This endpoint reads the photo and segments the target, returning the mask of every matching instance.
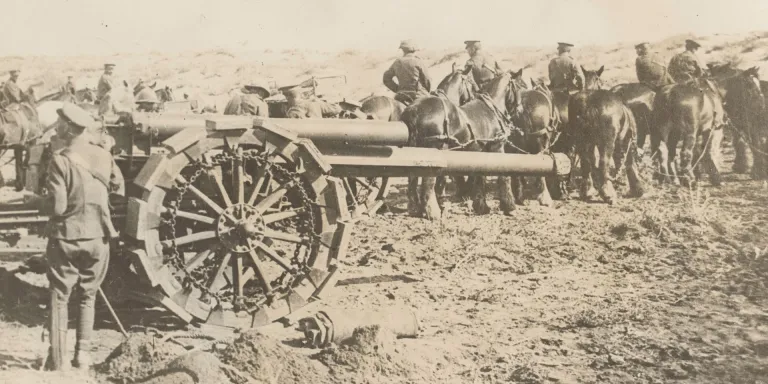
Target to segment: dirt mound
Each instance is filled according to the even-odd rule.
[[[234,382],[239,383],[249,383],[248,379],[225,370],[215,356],[210,353],[200,351],[196,351],[181,356],[167,364],[166,368],[154,374],[149,378],[141,382],[144,384],[169,384],[218,383],[222,384]],[[238,378],[233,380],[229,379],[231,374]]]
[[[251,376],[257,381],[261,381],[269,383],[286,384],[314,383],[319,384],[337,382],[331,380],[330,376],[307,357],[296,353],[283,345],[279,341],[264,335],[254,330],[244,333],[238,338],[217,354],[222,363],[227,364]]]
[[[110,379],[117,380],[134,381],[146,378],[166,368],[166,364],[187,351],[183,347],[166,341],[162,341],[153,335],[141,334],[135,334],[118,346],[107,358],[103,363],[97,365],[96,370],[104,374]]]
[[[356,328],[351,339],[347,340],[340,346],[335,346],[325,349],[315,356],[320,361],[331,368],[331,373],[343,382],[365,382],[369,383],[384,382],[389,383],[404,380],[427,379],[415,363],[407,358],[408,354],[396,345],[396,336],[388,330],[377,325],[368,326]]]

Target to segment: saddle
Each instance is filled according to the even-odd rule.
[[[395,100],[400,102],[406,105],[406,106],[410,106],[415,100],[419,98],[419,96],[417,92],[411,91],[403,91],[395,94],[394,99]]]

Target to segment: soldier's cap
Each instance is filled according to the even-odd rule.
[[[20,70],[14,69],[16,70],[11,70],[9,71],[10,75],[19,74],[20,72]]]
[[[477,45],[475,44],[482,42],[479,40],[468,40],[464,41],[464,43],[467,47]]]
[[[574,45],[570,43],[562,42],[558,42],[558,47],[573,47]]]
[[[298,86],[288,86],[280,88],[280,90],[286,97],[291,96],[296,97],[301,95],[303,91],[302,87]]]
[[[649,46],[649,43],[647,42],[643,42],[636,45],[635,46],[636,49],[647,47]]]
[[[73,103],[64,103],[62,107],[56,110],[60,118],[71,125],[79,128],[82,130],[94,127],[96,123],[91,114]]]
[[[117,65],[110,63],[106,63],[105,65],[104,63],[104,68],[106,69],[115,67]]]
[[[403,49],[407,50],[416,51],[418,50],[418,48],[414,41],[410,39],[402,40],[399,46],[399,49]]]
[[[686,47],[691,47],[698,48],[702,46],[697,42],[693,40],[689,39],[688,38],[685,42]]]
[[[252,83],[244,85],[241,89],[243,93],[255,93],[259,94],[263,98],[268,98],[271,94],[268,88],[264,86],[259,84]]]

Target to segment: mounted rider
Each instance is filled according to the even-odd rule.
[[[318,118],[335,117],[343,110],[338,106],[327,102],[323,100],[308,100],[305,98],[303,88],[299,86],[282,87],[281,90],[287,101],[287,117],[300,118]]]
[[[483,50],[481,41],[475,40],[468,40],[464,42],[465,48],[470,58],[465,65],[465,73],[469,71],[472,73],[471,79],[480,91],[484,91],[486,86],[500,73],[503,72],[502,68],[491,54]]]
[[[683,83],[694,82],[708,74],[706,68],[696,54],[696,51],[702,46],[694,40],[689,39],[685,41],[685,51],[676,55],[671,59],[668,67],[670,75],[678,83]]]
[[[29,98],[24,91],[23,92],[17,83],[20,74],[20,70],[10,70],[10,77],[4,84],[2,89],[3,97],[3,104],[1,107],[5,108],[11,105],[16,104],[20,104],[24,102],[29,102]]]
[[[64,87],[64,92],[74,96],[76,93],[76,89],[73,80],[73,76],[68,76],[67,81],[67,82]]]
[[[267,87],[257,83],[244,85],[241,89],[241,94],[235,94],[227,104],[224,111],[224,115],[250,115],[255,116],[268,117],[269,113],[267,103],[263,100],[270,96],[270,92]]]
[[[674,83],[674,80],[669,73],[666,67],[656,54],[649,52],[649,48],[650,44],[647,42],[643,42],[634,46],[638,56],[635,63],[636,67],[636,72],[638,81],[647,85],[654,89],[665,85]]]
[[[548,71],[550,82],[549,88],[554,91],[566,91],[571,92],[583,89],[585,82],[584,76],[579,66],[574,58],[570,54],[571,48],[575,45],[563,42],[558,42],[558,56],[552,59],[548,66]]]
[[[403,50],[403,56],[396,59],[390,67],[383,73],[383,82],[386,87],[396,94],[394,99],[403,103],[408,106],[415,100],[421,97],[428,96],[431,91],[431,80],[427,72],[426,67],[423,62],[415,53],[418,49],[417,45],[411,40],[405,40],[400,43],[399,49]],[[397,83],[393,80],[397,77]]]
[[[154,112],[158,112],[160,108],[161,104],[155,92],[152,88],[144,86],[136,95],[135,98],[135,102],[137,105],[137,111]]]
[[[116,81],[113,74],[115,64],[106,63],[108,64],[104,64],[104,72],[99,80],[97,88],[97,93],[96,98],[99,103],[111,90],[115,88]]]

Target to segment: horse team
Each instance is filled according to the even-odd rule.
[[[647,136],[651,139],[651,156],[659,163],[654,178],[659,182],[693,187],[706,169],[712,186],[722,185],[719,160],[724,127],[728,125],[733,131],[737,157],[745,155],[748,146],[753,154],[752,179],[765,181],[768,162],[768,117],[765,94],[768,90],[768,82],[760,81],[757,67],[741,70],[728,66],[710,66],[712,76],[704,83],[693,82],[655,87],[642,83],[621,84],[605,90],[601,79],[603,67],[595,71],[583,69],[585,86],[579,92],[551,91],[543,84],[523,81],[522,70],[501,72],[481,90],[467,78],[468,72],[454,67],[429,96],[420,98],[408,106],[385,96],[374,96],[363,100],[361,110],[373,118],[403,121],[410,129],[410,145],[448,150],[523,153],[567,153],[573,161],[580,161],[581,176],[580,197],[588,200],[597,193],[608,204],[618,199],[613,183],[626,172],[631,197],[641,197],[645,188],[636,163],[641,157]],[[435,220],[441,218],[444,181],[427,176],[419,187],[417,177],[408,181],[409,214]],[[509,215],[523,199],[523,179],[499,176],[497,184],[501,212]],[[490,212],[485,197],[485,177],[476,176],[457,181],[457,195],[472,198],[475,213],[482,214]],[[552,197],[568,199],[567,181],[541,179],[536,182],[535,196],[541,205],[551,205]],[[677,152],[680,144],[679,167]]]

